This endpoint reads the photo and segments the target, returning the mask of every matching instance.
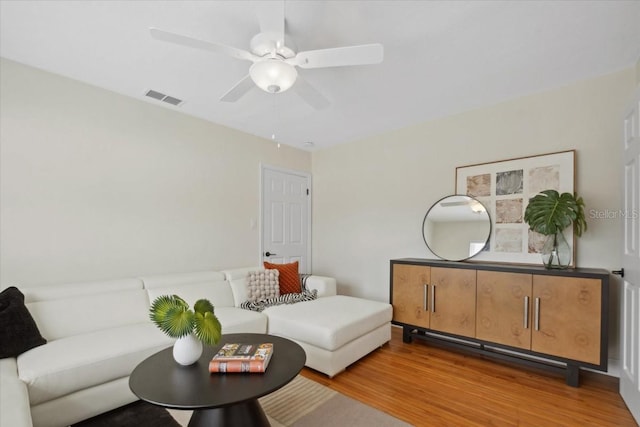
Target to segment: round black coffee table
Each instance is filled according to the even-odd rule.
[[[305,352],[297,343],[284,338],[263,334],[225,334],[216,347],[205,347],[203,354],[195,364],[188,366],[181,366],[173,359],[172,348],[168,348],[153,355],[141,362],[130,375],[129,384],[131,391],[142,400],[162,407],[194,411],[188,427],[203,426],[270,426],[269,422],[257,399],[282,387],[295,378],[305,364],[306,358]],[[208,370],[209,361],[221,346],[226,343],[268,343],[274,343],[274,352],[265,374],[245,373],[211,374]]]

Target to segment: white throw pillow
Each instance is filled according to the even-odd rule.
[[[274,298],[280,296],[279,281],[279,271],[275,269],[266,269],[268,270],[250,271],[247,275],[247,288],[249,301],[253,302],[269,298]]]

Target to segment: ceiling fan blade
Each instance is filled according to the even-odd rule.
[[[329,106],[330,104],[329,100],[326,98],[303,78],[299,73],[296,82],[292,88],[303,100],[315,109],[320,110],[325,108]]]
[[[256,87],[249,75],[247,75],[235,85],[226,93],[220,98],[221,101],[226,102],[235,102],[248,92],[253,88]]]
[[[443,202],[439,204],[443,207],[461,206],[465,205],[469,205],[473,203],[473,201],[456,201],[452,202]]]
[[[258,16],[261,33],[266,33],[273,34],[276,38],[276,43],[280,43],[280,45],[284,45],[285,25],[285,14],[284,7],[285,9],[284,1],[279,1],[275,3],[269,2],[260,2],[259,5]]]
[[[210,52],[226,54],[235,58],[254,62],[260,59],[260,58],[247,51],[233,47],[215,43],[161,30],[156,28],[150,28],[151,36],[155,39],[193,48],[210,51]]]
[[[370,44],[364,45],[324,49],[300,52],[293,58],[286,61],[294,65],[296,65],[302,68],[317,68],[358,65],[376,64],[382,62],[384,50],[382,44]]]

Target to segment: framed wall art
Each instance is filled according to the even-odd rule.
[[[566,151],[471,165],[456,167],[456,193],[471,196],[482,202],[488,209],[492,224],[491,236],[486,248],[473,259],[483,261],[528,264],[542,264],[540,252],[545,236],[532,232],[524,221],[524,213],[529,199],[545,189],[553,189],[561,193],[566,192],[573,193],[575,185],[575,150]],[[571,266],[575,266],[575,243],[572,227],[564,233],[573,253]]]

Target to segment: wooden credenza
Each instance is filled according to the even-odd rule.
[[[421,259],[391,259],[390,277],[390,299],[393,306],[393,324],[403,327],[403,341],[410,342],[414,337],[455,347],[493,357],[552,370],[564,370],[568,385],[578,386],[580,367],[607,371],[608,353],[608,316],[609,274],[606,270],[590,269],[547,270],[542,267],[445,261]]]

